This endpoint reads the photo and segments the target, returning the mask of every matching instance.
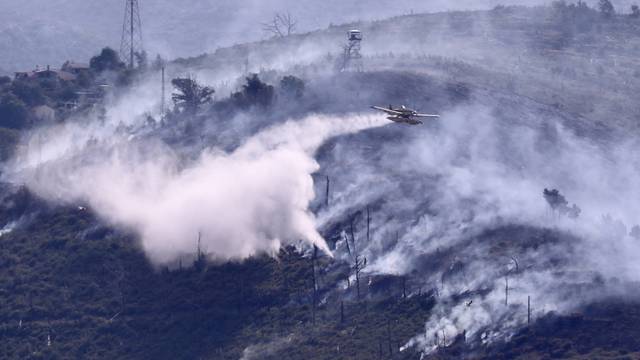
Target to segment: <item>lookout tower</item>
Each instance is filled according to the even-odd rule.
[[[344,52],[343,71],[363,71],[363,62],[361,52],[361,43],[363,39],[362,32],[356,29],[348,31],[348,41],[344,48]]]

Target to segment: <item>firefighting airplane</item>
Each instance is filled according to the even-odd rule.
[[[421,114],[416,111],[412,109],[407,108],[404,106],[394,109],[391,105],[387,108],[376,106],[370,107],[376,110],[382,111],[389,115],[391,115],[386,118],[394,122],[401,123],[405,123],[411,125],[416,125],[423,124],[423,122],[417,118],[439,118],[441,115],[427,114]]]

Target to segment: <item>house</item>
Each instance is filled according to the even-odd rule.
[[[37,66],[35,70],[26,72],[15,72],[15,80],[36,80],[51,79],[59,81],[75,81],[78,76],[71,72],[59,69],[51,69],[48,65],[45,69],[39,69]]]
[[[85,63],[78,63],[70,61],[66,61],[62,66],[60,70],[79,76],[82,74],[88,74],[90,71],[90,65]]]

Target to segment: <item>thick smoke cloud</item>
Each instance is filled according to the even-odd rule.
[[[438,302],[424,331],[407,345],[432,351],[463,333],[470,339],[478,337],[488,342],[506,338],[526,322],[527,296],[531,297],[534,319],[551,311],[569,312],[590,301],[628,293],[629,284],[640,280],[636,258],[640,251],[640,244],[626,231],[637,222],[638,175],[639,163],[634,157],[638,144],[631,139],[622,139],[615,145],[595,144],[558,124],[540,119],[518,124],[498,117],[490,108],[472,104],[443,114],[442,120],[408,135],[409,140],[386,143],[378,155],[357,153],[352,146],[337,147],[331,160],[340,159],[348,152],[352,166],[346,174],[344,166],[334,169],[353,182],[334,194],[339,201],[330,209],[319,214],[320,223],[327,227],[370,204],[382,204],[373,214],[374,235],[364,251],[371,264],[367,272],[404,275],[414,273],[422,289],[435,291]],[[544,198],[543,189],[550,186],[559,188],[583,210],[578,219],[557,216]],[[505,282],[509,286],[509,304],[505,305]],[[347,253],[339,242],[337,257]],[[510,230],[514,223],[525,227]]]
[[[369,263],[366,272],[416,276],[423,290],[435,290],[437,305],[423,332],[407,344],[430,351],[465,331],[469,339],[478,336],[486,343],[506,338],[526,321],[526,299],[531,296],[534,319],[551,311],[571,312],[587,301],[628,293],[621,284],[638,281],[640,244],[626,233],[638,221],[639,169],[637,142],[621,138],[613,147],[578,137],[547,111],[541,112],[522,99],[515,110],[485,100],[445,112],[441,120],[419,127],[392,126],[374,130],[380,137],[355,136],[336,143],[319,162],[332,181],[332,204],[314,218],[307,209],[314,196],[311,174],[319,169],[312,153],[329,137],[383,124],[377,119],[362,117],[313,117],[276,126],[244,139],[239,147],[229,152],[194,145],[195,158],[189,158],[162,143],[134,120],[156,105],[145,92],[154,87],[143,88],[109,109],[107,122],[74,123],[35,131],[11,167],[14,182],[23,182],[43,197],[69,203],[88,203],[94,211],[115,224],[137,231],[149,256],[158,263],[166,263],[195,250],[197,234],[201,232],[204,250],[224,258],[242,258],[257,252],[274,252],[282,243],[301,239],[324,246],[316,228],[329,229],[370,205],[374,208],[372,242],[360,246]],[[298,53],[282,51],[282,58],[270,57],[271,63],[254,55],[251,61],[269,68],[285,69],[300,61],[312,61],[338,46],[334,38],[320,45],[315,40],[298,47]],[[493,48],[479,49],[474,39],[467,44],[446,39],[438,43],[430,38],[422,45],[431,53],[470,59],[480,59]],[[545,188],[557,188],[582,210],[578,219],[555,218],[542,193]],[[398,40],[395,33],[368,37],[363,51],[368,55],[389,49],[385,44],[394,43],[393,51],[424,50]],[[500,235],[485,232],[515,224],[528,227]],[[339,242],[334,256],[349,261],[344,244]],[[509,305],[503,304],[506,278],[509,282]],[[503,61],[512,61],[516,52],[503,50]],[[545,236],[560,238],[560,242],[542,242]],[[506,120],[497,112],[518,114]],[[213,78],[228,70],[216,68]],[[538,241],[540,246],[526,247],[526,243]],[[358,239],[365,239],[360,222]],[[502,252],[495,244],[505,242]],[[220,130],[234,134],[236,128]],[[516,270],[512,257],[520,264]]]
[[[259,253],[275,253],[282,244],[303,240],[329,252],[325,242],[316,230],[314,217],[307,207],[315,196],[311,174],[319,169],[313,157],[315,151],[328,138],[386,124],[381,118],[352,116],[337,117],[311,116],[297,121],[291,120],[264,130],[247,139],[240,147],[228,153],[214,147],[203,149],[196,160],[190,161],[152,136],[135,138],[130,132],[112,124],[117,118],[118,111],[111,111],[111,118],[104,123],[90,122],[91,126],[77,122],[40,129],[31,135],[10,167],[11,181],[24,184],[37,194],[50,200],[73,204],[85,204],[111,223],[131,229],[140,235],[143,248],[154,262],[160,264],[170,263],[183,255],[195,252],[198,233],[202,235],[202,248],[212,256],[224,259],[243,258]]]

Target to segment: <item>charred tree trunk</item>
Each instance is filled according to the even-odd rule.
[[[318,249],[316,245],[313,246],[312,265],[312,282],[313,288],[312,297],[312,322],[315,326],[316,322],[316,317],[317,297],[317,288],[318,290],[316,275],[316,262],[318,253]]]
[[[360,285],[359,272],[360,272],[358,264],[359,262],[358,256],[356,256],[355,259],[355,264],[356,270],[355,268],[356,284],[357,295],[357,299],[359,302],[361,297],[360,290]]]
[[[391,333],[391,322],[389,318],[387,321],[387,337],[388,345],[389,357],[393,357],[393,349]]]
[[[202,271],[205,267],[205,265],[206,259],[202,250],[201,243],[201,232],[198,232],[197,246],[196,259],[195,264],[194,264],[197,271]]]
[[[352,251],[354,255],[354,269],[356,281],[356,285],[357,299],[359,302],[360,298],[360,290],[359,271],[360,273],[359,264],[359,259],[355,243],[356,242],[355,237],[354,222],[354,218],[352,218],[350,224],[350,231],[352,242]]]
[[[405,299],[407,298],[406,291],[406,276],[403,276],[402,279],[402,298]]]
[[[528,296],[527,317],[527,323],[528,327],[530,325],[531,317],[531,307],[530,296]]]
[[[329,206],[330,200],[330,180],[329,176],[326,176],[326,182],[325,201],[325,207],[328,208]]]

